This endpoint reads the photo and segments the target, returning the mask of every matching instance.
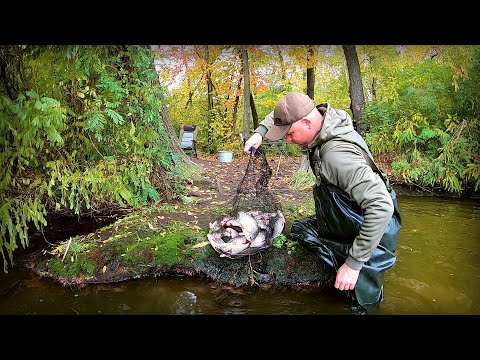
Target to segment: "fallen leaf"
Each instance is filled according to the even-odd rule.
[[[209,241],[205,241],[201,242],[192,246],[192,248],[196,248],[203,247],[209,244]]]

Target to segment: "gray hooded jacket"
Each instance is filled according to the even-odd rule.
[[[362,153],[359,146],[372,157],[368,147],[363,138],[354,130],[352,119],[346,111],[334,109],[328,103],[316,106],[324,116],[323,126],[313,140],[303,151],[315,151],[313,170],[318,180],[323,179],[345,191],[357,202],[363,211],[364,220],[359,233],[353,241],[346,262],[349,267],[355,270],[360,270],[364,263],[368,261],[381,239],[392,216],[394,209],[391,197],[381,177],[374,172]],[[264,136],[273,123],[273,111],[258,125],[260,126],[254,131]],[[323,156],[319,156],[322,146],[329,140],[334,140],[335,145],[329,148]]]

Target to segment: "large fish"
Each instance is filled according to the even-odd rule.
[[[260,230],[257,235],[250,243],[250,247],[255,248],[261,248],[265,246],[267,242],[267,232],[264,230]]]
[[[257,222],[250,214],[242,211],[239,211],[237,216],[238,220],[240,223],[243,230],[243,232],[248,241],[252,241],[257,236],[259,229]]]
[[[265,213],[258,211],[239,211],[236,217],[225,217],[210,224],[210,229],[207,237],[211,245],[215,250],[222,257],[236,258],[257,253],[262,250],[268,247],[272,244],[272,240],[281,234],[283,230],[285,222],[285,218],[279,209],[277,212]]]
[[[285,219],[283,213],[279,210],[278,209],[276,214],[270,217],[270,226],[272,230],[271,239],[272,240],[277,237],[282,233],[285,223]]]
[[[233,241],[225,242],[222,238],[221,233],[217,232],[207,234],[207,238],[212,246],[220,255],[220,257],[233,257],[241,252],[250,246],[250,243],[246,239],[242,242],[243,241]]]

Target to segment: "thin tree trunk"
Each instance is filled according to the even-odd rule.
[[[238,116],[238,106],[240,97],[242,78],[242,76],[240,76],[238,81],[237,88],[236,96],[235,96],[233,112],[232,119],[232,134],[231,139],[232,143],[234,141],[236,125]]]
[[[231,87],[230,85],[228,90],[229,92],[228,94],[225,101],[225,105],[223,117],[223,121],[226,123],[228,112],[228,108],[227,104],[230,96]]]
[[[281,50],[279,46],[278,45],[274,45],[273,47],[276,51],[278,55],[280,64],[281,74],[281,78],[284,82],[286,79],[286,67]]]
[[[253,128],[255,129],[257,128],[259,124],[258,117],[258,113],[257,113],[252,92],[250,92],[250,105],[252,114],[253,124]]]
[[[376,85],[377,81],[375,77],[372,77],[371,88],[372,100],[376,100]]]
[[[160,113],[162,117],[162,121],[165,127],[170,145],[173,152],[182,155],[186,158],[187,156],[181,147],[178,135],[177,135],[167,109],[165,105],[165,99],[164,94],[160,91],[159,97],[160,103],[161,101],[161,106]],[[159,88],[163,88],[162,87],[154,62],[152,62],[152,67],[156,74],[157,72],[157,76],[154,81],[157,83]],[[150,47],[152,50],[154,49]]]
[[[307,87],[306,92],[309,97],[314,100],[315,75],[315,70],[314,63],[315,65],[314,48],[311,46],[309,46],[307,54],[307,70],[306,74],[307,80]],[[298,170],[302,170],[307,171],[309,170],[310,166],[308,155],[303,154],[299,165]]]
[[[162,103],[160,111],[162,118],[163,123],[166,129],[168,135],[171,148],[174,153],[178,153],[184,155],[186,158],[187,156],[181,147],[178,135],[177,135],[166,107],[163,94],[160,94],[159,97]]]
[[[349,77],[349,86],[351,102],[351,106],[350,106],[353,116],[353,120],[355,128],[360,135],[363,135],[363,129],[361,121],[362,112],[365,106],[365,99],[363,89],[360,67],[358,57],[355,45],[342,45],[346,60]]]
[[[309,46],[307,56],[307,87],[306,92],[309,97],[313,100],[314,100],[315,77],[315,68],[314,64],[315,64],[314,48],[311,46]]]
[[[17,45],[0,45],[0,76],[3,81],[4,87],[10,100],[15,100],[20,92],[24,91],[26,88],[26,84],[24,80],[23,67],[23,50],[21,46]]]
[[[250,137],[250,78],[249,69],[248,54],[245,46],[241,46],[242,56],[243,69],[244,81],[244,113],[242,131],[243,137],[246,138]]]
[[[209,49],[207,44],[205,47],[205,58],[207,66],[206,72],[207,84],[207,89],[208,95],[207,93],[208,113],[208,135],[207,139],[209,144],[214,143],[213,134],[212,124],[213,104],[213,94],[212,96],[213,89],[213,85],[211,77],[212,73],[210,68],[209,55]],[[211,149],[210,147],[209,152],[211,154],[214,152],[212,147]]]

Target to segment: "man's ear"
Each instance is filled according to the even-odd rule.
[[[304,124],[302,125],[306,126],[309,130],[310,129],[312,125],[311,120],[305,117],[300,121]]]

